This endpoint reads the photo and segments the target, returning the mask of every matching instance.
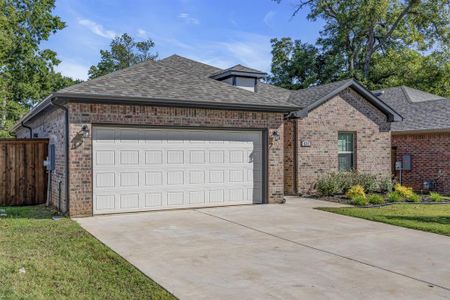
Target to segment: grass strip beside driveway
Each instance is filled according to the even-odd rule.
[[[317,208],[321,210],[349,216],[361,218],[373,221],[381,222],[404,227],[414,229],[450,236],[450,205],[438,204],[433,205],[419,204],[396,204],[375,208],[363,208],[353,207],[331,208]]]
[[[54,212],[43,206],[30,206],[26,207],[6,207],[7,217],[0,218],[0,299],[52,299],[59,298],[76,299],[174,299],[173,296],[118,255],[93,237],[83,229],[75,222],[66,217],[58,221],[51,220]]]

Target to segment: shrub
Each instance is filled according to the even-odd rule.
[[[387,199],[388,197],[388,201],[393,202],[399,202],[403,200],[404,199],[401,194],[396,191],[394,191],[389,193],[388,192]]]
[[[360,185],[364,188],[365,192],[371,192],[369,193],[380,192],[388,192],[392,191],[392,183],[389,178],[385,178],[378,180],[376,176],[367,174],[362,174],[355,172],[339,172],[337,173],[333,173],[320,178],[316,184],[316,188],[319,193],[323,196],[331,196],[339,194],[343,194],[347,192],[351,187],[356,185]]]
[[[379,184],[379,186],[380,192],[385,193],[389,193],[393,191],[393,184],[391,178],[387,177],[380,179]]]
[[[430,200],[434,202],[442,202],[443,200],[443,196],[436,192],[430,192]]]
[[[353,185],[361,185],[367,193],[368,192],[375,192],[379,191],[379,183],[376,177],[377,176],[366,174],[356,174],[355,179],[353,183]]]
[[[396,184],[393,189],[403,197],[401,198],[408,199],[411,197],[413,197],[414,192],[413,192],[412,188],[400,185],[401,184]]]
[[[364,189],[361,185],[357,185],[353,186],[347,191],[346,196],[351,199],[353,200],[353,199],[358,197],[362,197],[365,199],[366,199],[366,195]]]
[[[354,197],[353,197],[351,201],[351,204],[359,206],[366,206],[368,204],[368,200],[364,197],[359,195]]]
[[[342,193],[342,191],[339,185],[339,181],[337,179],[333,174],[320,178],[316,185],[316,188],[320,195],[325,196],[334,196],[334,195]]]
[[[371,204],[377,205],[384,204],[385,202],[384,198],[381,195],[377,194],[369,194],[367,198],[368,202]]]
[[[408,202],[421,202],[422,198],[421,196],[415,193],[412,193],[407,199]]]

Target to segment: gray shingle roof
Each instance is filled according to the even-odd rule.
[[[308,106],[326,96],[336,90],[352,81],[352,79],[348,79],[326,84],[312,87],[305,89],[292,91],[288,101],[304,108]]]
[[[63,89],[54,94],[57,96],[86,98],[113,99],[155,100],[166,103],[189,104],[201,104],[230,105],[230,109],[234,105],[251,107],[272,108],[276,110],[283,110],[295,109],[296,106],[281,99],[268,97],[263,94],[255,93],[234,87],[226,83],[195,74],[192,69],[208,69],[203,65],[186,64],[191,67],[184,71],[161,62],[147,61],[116,72]]]
[[[71,100],[104,101],[109,101],[133,103],[164,104],[181,106],[212,107],[289,112],[311,109],[325,101],[326,97],[346,87],[351,86],[361,93],[389,116],[396,120],[401,118],[398,114],[358,83],[351,79],[345,80],[301,90],[293,91],[278,87],[259,81],[256,93],[235,87],[226,83],[210,78],[213,74],[224,72],[222,69],[183,57],[177,55],[173,55],[159,61],[149,61],[85,82],[63,89],[49,96],[39,107],[41,109],[34,109],[24,116],[21,120],[29,120],[49,105],[49,101],[55,97]],[[229,69],[244,72],[262,72],[239,65],[237,65]],[[20,126],[20,121],[15,126]]]
[[[404,122],[393,123],[391,126],[393,132],[439,130],[450,130],[450,99],[448,99],[409,87],[401,86],[377,91],[376,92],[384,91],[379,97],[400,113],[404,118]]]
[[[205,77],[209,77],[216,73],[223,71],[222,69],[209,65],[196,61],[177,55],[173,55],[159,61],[159,63],[176,68],[183,70],[188,71],[195,75]],[[276,99],[280,101],[287,102],[288,99],[292,91],[282,88],[278,87],[262,82],[258,82],[258,92],[272,99]]]

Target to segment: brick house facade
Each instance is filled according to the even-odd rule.
[[[435,133],[418,133],[404,134],[396,133],[392,135],[392,146],[396,161],[401,161],[404,155],[411,155],[412,161],[412,170],[403,171],[402,176],[402,183],[413,188],[414,190],[419,191],[424,189],[423,185],[425,181],[436,180],[436,191],[441,193],[450,195],[450,132]],[[399,179],[399,171],[394,171],[395,176]]]
[[[70,171],[70,206],[69,211],[71,217],[92,216],[92,136],[83,140],[82,144],[78,146],[74,144],[83,125],[88,125],[91,133],[93,124],[102,124],[175,127],[248,128],[267,129],[269,137],[276,130],[283,136],[283,114],[276,113],[219,110],[129,105],[110,105],[69,103],[70,139],[71,143],[69,157]],[[60,110],[52,110],[28,125],[33,128],[33,132],[40,137],[49,137],[51,143],[56,143],[56,167],[52,174],[51,204],[62,211],[66,211],[65,183],[64,120],[64,113]],[[280,203],[283,199],[283,185],[284,181],[283,162],[283,139],[276,141],[271,139],[268,151],[268,177],[270,181],[268,187],[268,203]],[[27,129],[22,128],[15,134],[20,138],[26,138],[30,135]]]
[[[285,194],[307,194],[314,193],[314,185],[320,177],[338,171],[338,132],[354,132],[356,138],[355,153],[356,158],[355,170],[362,173],[375,175],[379,177],[389,177],[391,156],[390,124],[384,114],[351,88],[347,88],[320,106],[309,112],[306,117],[293,120],[285,120]],[[300,145],[302,140],[310,142],[310,147],[304,147]]]
[[[395,109],[404,117],[404,122],[392,123],[392,173],[396,180],[400,182],[400,171],[395,169],[395,162],[403,163],[403,157],[411,157],[411,170],[402,170],[402,184],[409,186],[419,192],[428,192],[423,183],[433,181],[437,183],[430,189],[445,194],[450,194],[450,99],[405,86],[401,86],[378,91],[381,99]]]
[[[92,133],[103,126],[143,129],[153,128],[179,130],[197,129],[211,135],[210,129],[219,129],[227,135],[240,138],[230,143],[241,143],[238,174],[247,180],[231,180],[229,175],[225,187],[225,181],[220,181],[220,189],[228,188],[229,205],[245,197],[246,204],[255,203],[281,203],[285,194],[314,192],[314,184],[319,177],[338,170],[338,131],[355,132],[356,147],[355,164],[358,171],[388,177],[390,170],[390,122],[399,118],[397,113],[355,81],[351,79],[297,91],[290,91],[259,81],[265,73],[239,65],[223,70],[175,55],[157,62],[148,61],[111,74],[66,88],[49,96],[15,125],[16,137],[28,137],[29,131],[20,124],[26,123],[39,138],[50,138],[50,144],[56,144],[56,167],[52,174],[51,203],[60,210],[74,216],[89,216],[100,212],[96,194],[100,187],[95,183],[98,177],[93,178],[98,162],[96,148],[98,141]],[[139,162],[133,167],[121,163],[116,164],[116,155],[121,155],[122,147],[132,147],[133,143],[116,140],[115,134],[107,140],[107,146],[102,153],[112,153],[108,171],[111,175],[105,189],[109,195],[103,196],[105,207],[122,208],[122,190],[135,194],[133,211],[139,211],[147,201],[145,197],[164,185],[146,183],[145,174],[155,172],[145,161],[141,171]],[[140,191],[129,188],[122,189],[122,175],[114,172],[124,172],[131,175],[130,168],[138,176],[133,179]],[[180,171],[181,176],[178,194],[183,194],[187,186],[183,185],[190,172]],[[161,177],[171,162],[161,159],[157,167]],[[237,184],[233,182],[249,184],[239,190],[240,196],[232,196]],[[169,182],[167,173],[164,192],[174,194]],[[124,152],[138,153],[137,161],[143,162],[138,147]],[[250,139],[249,131],[258,132],[257,143]],[[229,170],[238,168],[228,155]],[[243,145],[250,141],[255,148],[246,151]],[[309,140],[311,147],[301,147],[302,140]],[[137,144],[147,145],[147,140],[140,140],[136,132]],[[160,138],[159,145],[168,145],[169,141]],[[179,134],[188,142],[185,131]],[[255,185],[260,196],[254,197]],[[61,106],[67,109],[68,120]],[[181,204],[186,206],[185,198],[181,198]],[[66,161],[65,150],[69,153]],[[258,154],[262,151],[262,156],[260,160]],[[239,131],[247,136],[238,135]],[[243,81],[246,86],[239,86]],[[194,163],[194,168],[201,168]]]

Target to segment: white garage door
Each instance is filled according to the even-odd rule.
[[[93,186],[94,214],[126,212],[178,208],[217,206],[242,204],[261,203],[263,194],[262,175],[263,171],[262,154],[262,131],[241,131],[131,128],[93,127]]]

